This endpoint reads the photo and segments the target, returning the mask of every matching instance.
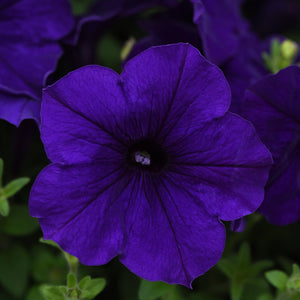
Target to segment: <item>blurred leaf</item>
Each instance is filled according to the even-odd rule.
[[[2,196],[0,196],[0,213],[3,217],[7,217],[9,214],[10,208],[9,203],[6,197]]]
[[[2,183],[3,169],[3,164],[4,166],[3,160],[4,159],[0,158],[0,189],[2,187]]]
[[[293,264],[292,267],[292,275],[300,275],[300,269],[298,265],[297,264]]]
[[[8,198],[14,195],[20,190],[27,184],[29,183],[30,179],[31,178],[24,177],[23,178],[19,178],[12,181],[7,184],[3,189],[3,195]]]
[[[0,264],[1,268],[0,277],[0,282],[5,289],[13,295],[18,298],[23,297],[27,284],[29,273],[30,260],[28,254],[24,248],[20,246],[14,246],[5,250],[0,253]]]
[[[91,279],[91,277],[89,276],[85,276],[85,277],[81,279],[81,280],[78,284],[79,289],[83,289],[81,290],[85,289],[86,286]]]
[[[38,229],[39,225],[37,219],[33,218],[29,215],[28,208],[26,205],[14,205],[11,207],[11,211],[9,217],[0,220],[0,230],[7,234],[12,235],[20,236],[21,235],[27,235],[32,233]]]
[[[35,286],[33,287],[31,287],[25,299],[26,300],[41,300],[42,298],[42,297],[39,287]]]
[[[300,300],[300,294],[298,293],[296,294],[290,294],[288,300]],[[288,299],[286,298],[282,300]],[[277,299],[280,300],[282,299]]]
[[[292,269],[292,273],[288,280],[286,284],[286,287],[291,291],[293,291],[299,294],[300,296],[300,270],[298,265],[297,264],[293,264]]]
[[[72,299],[77,300],[79,296],[79,294],[80,292],[76,289],[75,289],[71,291],[70,297],[68,297],[68,300],[74,300]],[[81,296],[80,299],[83,299]]]
[[[256,262],[252,264],[249,270],[249,275],[253,278],[255,277],[263,271],[268,268],[269,268],[273,266],[273,262],[268,260],[262,260],[257,262]]]
[[[228,258],[223,258],[218,262],[217,266],[230,280],[230,289],[231,299],[234,300],[244,299],[243,296],[247,288],[252,285],[253,293],[253,299],[257,298],[259,294],[268,291],[268,286],[264,280],[260,280],[261,276],[260,275],[266,268],[271,267],[273,263],[267,260],[263,260],[253,263],[251,261],[251,253],[249,245],[245,242],[240,248],[237,256],[231,256]],[[259,293],[255,293],[256,290],[260,290],[256,287],[261,286],[262,282],[263,286]],[[250,292],[246,292],[252,294],[252,290]]]
[[[65,278],[67,274],[67,265],[64,258],[61,254],[54,254],[46,248],[40,246],[33,249],[32,255],[33,259],[32,264],[32,273],[33,277],[36,281],[41,283],[46,282],[53,284],[62,284],[65,282]]]
[[[242,283],[232,282],[230,290],[231,298],[233,300],[238,300],[240,299],[243,292],[243,289],[244,287]]]
[[[67,276],[67,287],[70,288],[70,289],[75,288],[77,281],[75,275],[73,273],[69,273]]]
[[[45,240],[42,238],[39,239],[40,242],[54,247],[60,250],[61,251],[63,251],[59,246],[58,244],[51,240]]]
[[[224,258],[225,259],[220,259],[218,263],[217,262],[217,266],[228,278],[232,278],[233,275],[235,270],[235,266],[232,262],[231,260]]]
[[[172,290],[167,294],[163,297],[163,300],[187,300],[181,296],[178,290],[178,288],[177,290],[175,285]]]
[[[166,283],[158,281],[154,282],[147,281],[142,279],[139,290],[138,295],[139,300],[150,300],[155,299],[164,295],[168,293],[173,289],[174,289],[174,285],[170,285]]]
[[[284,290],[286,288],[286,284],[288,279],[288,277],[283,271],[277,270],[273,270],[265,273],[265,275],[267,279],[272,285],[280,290]]]
[[[237,259],[237,264],[238,268],[242,269],[247,267],[250,263],[251,258],[250,253],[250,248],[248,244],[244,242],[240,248]]]
[[[122,49],[121,50],[120,56],[122,61],[123,61],[127,58],[130,53],[136,42],[135,38],[134,37],[130,37],[125,43]]]
[[[106,280],[103,278],[97,278],[93,279],[87,280],[82,291],[80,295],[80,298],[83,300],[90,300],[97,296],[105,287],[106,283]]]
[[[55,286],[45,285],[41,285],[40,288],[40,290],[45,300],[66,300],[67,290],[65,286]]]
[[[257,299],[263,294],[271,294],[270,286],[265,279],[261,276],[254,279],[250,282],[246,284],[245,285],[242,296],[241,300],[250,300]]]
[[[66,252],[61,249],[68,264],[70,269],[70,272],[73,272],[75,275],[78,265],[79,261],[77,257],[73,256]]]
[[[260,295],[257,299],[258,300],[274,300],[273,296],[270,294],[264,294]]]
[[[285,292],[280,292],[275,299],[276,300],[297,300],[292,297],[291,296],[288,292],[284,291]]]

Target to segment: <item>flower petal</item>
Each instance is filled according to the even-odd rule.
[[[201,37],[202,38],[205,55],[209,60],[218,65],[225,63],[228,59],[235,55],[241,42],[241,38],[248,26],[246,22],[243,18],[240,10],[241,0],[191,0],[194,6],[194,22],[197,26]]]
[[[299,185],[300,177],[300,152],[297,148],[297,151],[293,154],[293,158],[289,166],[282,172],[281,176],[277,177],[272,183],[266,190],[265,200],[264,201],[259,209],[259,210],[267,219],[271,223],[277,225],[287,225],[295,222],[300,219],[300,183]]]
[[[274,159],[274,164],[270,172],[270,176],[266,188],[266,192],[265,199],[259,211],[273,224],[282,225],[286,225],[299,220],[300,216],[299,199],[300,195],[299,186],[299,163],[300,154],[299,150],[300,142],[300,111],[299,107],[300,95],[300,89],[299,85],[300,75],[300,67],[296,66],[291,66],[280,71],[276,74],[267,76],[262,79],[250,87],[246,94],[244,105],[243,115],[253,123],[258,133],[262,140],[270,150]]]
[[[228,112],[224,117],[215,120],[207,124],[201,128],[194,126],[194,128],[175,128],[166,140],[165,147],[169,149],[170,161],[169,171],[177,175],[182,175],[182,181],[191,186],[191,188],[198,191],[198,198],[205,206],[211,214],[216,215],[221,219],[226,221],[238,219],[245,215],[252,213],[257,209],[263,200],[264,194],[264,187],[267,180],[270,167],[272,163],[272,159],[269,152],[259,139],[253,126],[247,121],[236,115]]]
[[[169,130],[179,121],[185,122],[189,122],[188,117],[198,118],[199,122],[203,123],[223,115],[228,110],[230,103],[230,90],[222,72],[203,57],[197,49],[188,44],[179,43],[170,45],[153,47],[136,56],[124,66],[126,67],[121,75],[124,92],[127,97],[129,109],[135,118],[137,123],[130,133],[135,135],[138,127],[144,136],[167,135]],[[181,119],[184,114],[187,118]],[[189,115],[185,114],[188,109]]]
[[[127,210],[127,241],[124,251],[119,260],[132,271],[145,279],[153,281],[161,280],[170,283],[182,284],[191,287],[191,282],[210,268],[219,260],[223,251],[225,239],[225,232],[223,224],[215,217],[210,216],[202,205],[195,201],[193,194],[183,188],[167,176],[157,177],[146,174],[142,174]]]
[[[122,140],[123,131],[120,131],[119,120],[120,116],[124,115],[125,107],[123,94],[118,84],[119,78],[118,74],[113,71],[103,67],[97,66],[88,66],[70,73],[61,80],[44,90],[43,102],[41,112],[42,123],[41,130],[41,134],[48,157],[54,162],[77,163],[84,161],[93,161],[96,159],[123,159],[126,154]]]
[[[43,45],[36,46],[28,45],[24,46],[23,44],[3,42],[0,46],[0,86],[13,92],[14,93],[23,93],[28,95],[36,100],[40,101],[42,93],[42,88],[45,83],[46,77],[55,70],[56,63],[62,53],[61,47],[57,44],[53,42]]]
[[[35,0],[23,0],[21,1],[16,1],[11,5],[6,5],[0,11],[0,37],[1,41],[0,50],[0,85],[16,92],[26,93],[35,99],[39,100],[41,96],[41,89],[44,84],[49,73],[55,69],[57,61],[62,52],[57,40],[71,31],[74,25],[74,21],[68,1],[54,0],[46,0],[41,3]]]
[[[39,115],[40,111],[40,102],[32,99],[26,95],[18,94],[14,94],[5,90],[0,88],[0,118],[5,120],[15,125],[15,126],[19,126],[22,120],[27,119],[34,119],[38,124],[40,121]]]
[[[35,182],[31,191],[30,198],[29,207],[31,215],[38,218],[44,234],[44,238],[53,240],[59,244],[64,250],[77,257],[82,263],[90,265],[102,264],[106,263],[115,256],[121,253],[124,241],[124,229],[123,214],[125,202],[124,197],[127,201],[127,196],[128,184],[131,180],[130,176],[124,176],[124,171],[118,163],[104,162],[101,164],[96,164],[69,166],[64,166],[57,164],[52,164],[45,168],[39,175]]]
[[[250,87],[245,96],[244,106],[242,111],[242,115],[253,123],[259,135],[262,140],[270,150],[274,158],[275,162],[279,159],[285,149],[299,136],[300,128],[300,110],[299,106],[300,98],[300,89],[299,85],[300,77],[300,67],[291,66],[273,75],[266,76],[255,84]]]

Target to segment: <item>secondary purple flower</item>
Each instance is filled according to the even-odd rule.
[[[287,225],[300,219],[300,115],[300,88],[299,84],[300,80],[300,68],[296,66],[292,66],[282,70],[276,74],[267,76],[249,88],[246,94],[243,115],[253,122],[262,140],[270,150],[274,158],[274,162],[266,188],[265,200],[260,208],[260,212],[265,215],[269,222],[279,225]]]
[[[70,32],[74,24],[73,15],[72,17],[70,6],[67,0],[44,0],[43,2],[36,0],[1,0],[0,7],[0,37],[1,41],[0,52],[0,117],[16,125],[26,118],[32,118],[39,121],[39,114],[42,89],[46,82],[47,76],[55,69],[57,61],[62,52],[61,48],[57,41]]]
[[[241,38],[246,34],[248,34],[249,29],[249,25],[243,17],[240,10],[242,0],[217,0],[219,1],[211,0],[190,0],[194,5],[194,22],[198,27],[199,32],[202,39],[204,52],[205,56],[211,61],[218,65],[224,64],[227,60],[235,55],[239,49],[242,41]]]
[[[227,112],[230,102],[230,89],[221,71],[202,57],[198,50],[187,44],[175,44],[150,48],[129,61],[121,75],[109,69],[98,66],[87,66],[71,73],[45,90],[41,113],[42,120],[41,134],[48,157],[53,162],[40,173],[33,186],[30,198],[30,211],[32,216],[38,217],[44,234],[44,238],[54,240],[65,250],[79,258],[82,263],[90,265],[104,264],[114,257],[119,256],[120,261],[132,271],[147,280],[158,280],[190,286],[193,279],[206,271],[218,261],[224,248],[225,230],[220,220],[235,220],[256,210],[263,199],[263,190],[271,161],[270,154],[259,140],[252,125],[238,116]]]
[[[264,65],[264,62],[262,56],[262,51],[269,51],[269,47],[267,47],[270,43],[260,41],[253,33],[250,32],[246,35],[240,39],[240,43],[239,48],[236,54],[224,64],[220,67],[224,73],[224,74],[230,85],[232,94],[232,100],[231,104],[230,111],[240,114],[240,112],[243,106],[243,101],[246,89],[252,84],[259,80],[264,76],[268,74],[268,72]]]

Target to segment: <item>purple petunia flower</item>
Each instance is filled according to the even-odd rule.
[[[62,50],[57,41],[68,34],[73,29],[74,21],[70,6],[67,0],[46,0],[42,1],[36,0],[1,0],[0,7],[0,37],[1,41],[0,50],[0,117],[18,126],[22,120],[28,118],[32,118],[39,122],[40,107],[42,88],[46,82],[47,76],[55,69],[57,61],[61,54]]]
[[[279,225],[286,225],[294,222],[300,219],[300,130],[300,111],[299,107],[300,97],[300,67],[296,66],[292,66],[282,70],[274,75],[270,75],[265,77],[250,87],[246,94],[243,109],[243,115],[251,121],[255,126],[262,140],[270,150],[273,156],[274,164],[271,169],[269,178],[266,188],[265,200],[260,208],[260,212],[265,215],[269,222]]]
[[[219,1],[211,0],[190,0],[194,6],[194,22],[197,26],[203,43],[204,54],[209,60],[218,65],[220,65],[224,63],[238,52],[242,41],[242,37],[246,34],[248,34],[249,29],[249,25],[243,17],[240,10],[242,0],[217,0]]]
[[[39,219],[45,238],[54,240],[66,251],[78,257],[82,263],[90,265],[104,264],[116,256],[133,272],[149,280],[158,280],[190,286],[193,279],[206,271],[218,261],[224,248],[225,230],[220,220],[235,220],[255,211],[262,202],[271,159],[269,152],[260,141],[252,125],[237,115],[227,112],[230,104],[230,89],[221,71],[201,56],[198,50],[187,44],[175,44],[150,48],[129,61],[121,75],[109,69],[98,66],[87,66],[71,73],[44,91],[41,115],[42,120],[41,134],[47,154],[52,163],[41,172],[33,185],[30,197],[30,214]]]

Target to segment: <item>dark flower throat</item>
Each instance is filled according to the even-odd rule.
[[[153,172],[160,172],[166,165],[168,160],[166,153],[161,146],[152,140],[148,139],[143,139],[137,141],[130,146],[128,150],[127,159],[129,165]]]

